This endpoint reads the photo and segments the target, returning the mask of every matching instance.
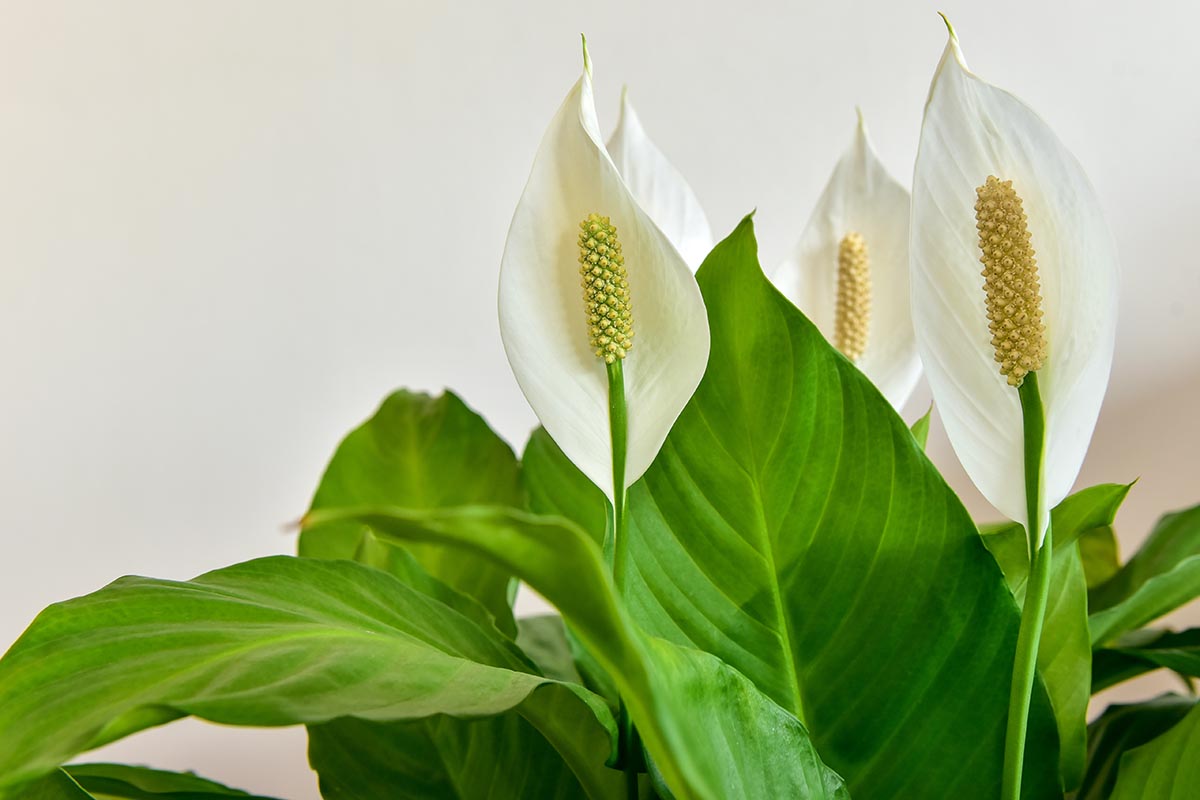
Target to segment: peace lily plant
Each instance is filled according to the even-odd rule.
[[[895,798],[1185,800],[1200,786],[1200,707],[1191,691],[1109,708],[1087,722],[1094,693],[1157,668],[1200,677],[1200,630],[1169,631],[1149,624],[1200,594],[1200,506],[1166,515],[1128,562],[1119,563],[1112,521],[1130,485],[1102,484],[1071,493],[1107,383],[1115,330],[1116,256],[1095,195],[1076,160],[1026,105],[972,75],[952,34],[929,91],[910,196],[878,163],[861,122],[775,285],[762,274],[751,216],[714,246],[696,194],[645,133],[627,100],[609,143],[600,136],[589,60],[547,129],[500,257],[499,314],[504,346],[519,386],[541,422],[518,457],[460,397],[398,391],[338,445],[299,527],[298,557],[265,557],[180,582],[131,577],[44,610],[0,661],[0,798],[252,797],[190,773],[74,761],[82,752],[186,715],[233,726],[307,725],[309,758],[325,798]],[[976,524],[922,451],[928,416],[910,429],[899,416],[923,366],[954,451],[981,491],[1010,522]],[[542,594],[558,613],[516,619],[512,604],[518,580]]]

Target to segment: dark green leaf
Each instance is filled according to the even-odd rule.
[[[0,797],[4,800],[94,800],[93,796],[86,791],[63,770],[56,770],[40,778],[8,789],[0,786]]]
[[[1120,637],[1109,646],[1095,651],[1094,662],[1093,693],[1131,678],[1158,668],[1167,668],[1183,676],[1200,678],[1200,627],[1177,633],[1162,631],[1140,630]]]
[[[268,726],[326,722],[346,715],[381,721],[422,718],[441,713],[484,717],[514,709],[532,719],[545,704],[525,701],[545,687],[564,687],[614,734],[614,724],[605,703],[579,686],[560,684],[538,675],[516,645],[474,618],[380,571],[351,562],[271,557],[211,572],[186,583],[126,577],[96,593],[47,608],[0,662],[0,787],[39,777],[74,755],[150,726],[190,714],[225,724]],[[579,758],[604,761],[611,753],[579,753]]]
[[[1111,705],[1088,729],[1088,762],[1083,784],[1072,800],[1104,800],[1110,797],[1117,780],[1118,767],[1125,752],[1152,740],[1180,721],[1192,707],[1194,701],[1173,695],[1165,695],[1149,701],[1131,705]]]
[[[75,764],[64,768],[74,780],[98,800],[217,800],[231,797],[246,800],[266,800],[270,799],[227,787],[215,782],[201,778],[192,773],[171,772],[120,764]]]
[[[1200,596],[1200,505],[1189,509],[1163,516],[1139,551],[1110,579],[1090,594],[1091,635],[1093,646],[1103,645],[1121,634],[1139,627]]]
[[[312,503],[312,510],[380,504],[419,510],[478,504],[524,506],[518,463],[510,447],[452,392],[436,397],[400,390],[387,398],[374,416],[347,436],[338,448],[326,470]],[[456,590],[476,598],[494,617],[498,626],[510,635],[516,635],[511,610],[513,583],[510,576],[484,560],[434,546],[409,545],[424,569]],[[365,537],[362,526],[349,524],[316,540],[300,535],[299,554],[308,557],[353,559],[359,554]],[[387,569],[387,550],[375,554],[385,561],[373,565]]]
[[[645,477],[630,489],[629,593],[631,613],[653,634],[716,654],[748,677],[781,706],[803,716],[823,757],[847,778],[852,796],[865,798],[994,797],[999,791],[1005,722],[1019,611],[966,511],[924,455],[908,428],[874,387],[767,281],[759,268],[752,225],[748,219],[711,253],[697,275],[709,313],[712,347],[707,373]],[[1031,797],[1049,797],[1056,783],[1057,751],[1053,717],[1040,682],[1033,708],[1028,770]]]
[[[512,712],[473,721],[444,716],[403,723],[384,723],[348,718],[309,728],[309,759],[318,776],[324,800],[467,800],[484,797],[494,800],[522,800],[526,798],[624,800],[624,775],[603,765],[612,743],[591,712],[566,690],[542,689],[527,700],[523,711],[549,730],[541,730],[520,714]],[[549,741],[574,743],[560,755]],[[530,715],[530,706],[536,703],[545,706]],[[596,754],[596,758],[577,758],[582,753]]]
[[[1185,717],[1156,738],[1142,745],[1129,750],[1122,755],[1112,800],[1195,800],[1200,792],[1200,706],[1193,706]]]
[[[756,689],[747,679],[709,654],[648,637],[630,619],[615,594],[598,546],[584,531],[564,519],[539,517],[504,509],[459,509],[417,514],[400,509],[366,508],[360,510],[316,513],[307,522],[313,536],[319,536],[321,525],[354,519],[398,540],[453,544],[487,556],[523,579],[552,603],[616,683],[648,751],[677,798],[776,797],[843,798],[847,796],[839,778],[820,761],[801,722]]]

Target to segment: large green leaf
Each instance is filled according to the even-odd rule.
[[[1045,682],[1058,725],[1060,742],[1060,769],[1064,784],[1069,789],[1078,786],[1084,771],[1087,744],[1086,717],[1090,697],[1092,657],[1088,623],[1088,591],[1086,575],[1080,552],[1080,544],[1091,530],[1109,529],[1130,485],[1104,484],[1083,490],[1065,499],[1051,511],[1054,547],[1047,609],[1038,654],[1038,669]],[[1013,522],[983,529],[983,540],[1001,567],[1018,603],[1023,605],[1029,569],[1027,537],[1023,527]]]
[[[452,544],[488,557],[520,577],[552,603],[616,683],[648,751],[676,798],[777,797],[815,798],[847,798],[841,779],[820,761],[801,722],[756,689],[746,678],[713,656],[646,636],[631,620],[616,597],[598,545],[578,527],[564,519],[539,517],[501,508],[458,509],[421,513],[385,508],[314,513],[306,522],[312,535],[319,536],[321,526],[354,519],[396,540]]]
[[[1104,800],[1110,797],[1117,780],[1118,768],[1125,752],[1153,740],[1176,724],[1192,709],[1194,700],[1172,695],[1165,695],[1149,701],[1130,705],[1112,705],[1088,728],[1088,763],[1082,786],[1072,800]]]
[[[605,703],[579,686],[543,678],[510,640],[471,616],[383,572],[350,562],[271,557],[211,572],[186,583],[126,577],[95,593],[47,608],[0,661],[0,790],[46,773],[75,754],[151,726],[189,714],[225,724],[269,726],[324,722],[350,715],[379,722],[423,718],[433,715],[486,716],[516,709],[545,733],[554,723],[538,719],[551,704],[530,699],[544,692],[569,694],[608,730],[604,742],[612,740],[614,723]],[[611,755],[606,752],[579,752],[567,760],[603,761]],[[585,746],[585,742],[555,742],[559,750]]]
[[[1094,646],[1103,645],[1121,634],[1139,627],[1200,596],[1200,505],[1164,516],[1157,524],[1144,544],[1116,575],[1092,592],[1090,596],[1090,617],[1091,638]]]
[[[923,454],[910,431],[866,378],[827,344],[818,331],[764,278],[758,266],[752,225],[748,219],[710,254],[698,275],[709,313],[713,349],[705,378],[668,437],[656,462],[630,492],[629,599],[631,613],[654,634],[715,654],[751,679],[781,706],[804,717],[823,758],[847,778],[852,795],[866,798],[995,797],[999,792],[1005,722],[1019,611],[965,510]],[[1047,699],[1039,682],[1032,718],[1028,766],[1030,797],[1052,797],[1057,780],[1056,735]],[[523,465],[531,480],[560,465],[540,457]],[[578,511],[559,509],[577,520]]]
[[[1135,631],[1118,638],[1108,646],[1094,651],[1094,668],[1092,692],[1097,692],[1123,681],[1160,668],[1167,668],[1182,676],[1200,678],[1200,627],[1180,632],[1159,631],[1146,629]]]
[[[1184,718],[1158,737],[1145,744],[1127,751],[1121,758],[1112,800],[1195,800],[1200,793],[1200,706],[1193,706]]]
[[[348,435],[341,443],[326,470],[312,502],[313,510],[373,504],[384,504],[418,510],[477,504],[520,506],[524,503],[518,464],[510,447],[453,393],[447,392],[437,397],[400,390],[387,398],[374,416]],[[425,570],[455,589],[478,599],[507,634],[516,634],[510,605],[514,586],[511,576],[487,561],[435,546],[409,545]],[[348,524],[315,540],[302,534],[299,543],[299,555],[320,558],[354,558],[363,541],[363,526]]]

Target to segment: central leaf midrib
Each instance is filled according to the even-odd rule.
[[[777,624],[776,628],[783,652],[784,666],[787,672],[787,685],[793,698],[787,709],[803,722],[804,714],[799,678],[794,656],[792,625],[784,605],[779,581],[778,558],[775,548],[775,541],[766,518],[763,490],[762,470],[767,462],[757,457],[759,450],[750,426],[746,425],[745,439],[750,460],[746,472],[753,491],[759,543],[769,577],[770,594]],[[744,370],[734,368],[738,410],[743,419],[750,419]],[[740,335],[745,326],[733,324],[734,352],[745,352]],[[776,341],[786,343],[791,356],[792,344],[791,332],[785,322],[783,334]],[[794,375],[789,375],[787,400],[782,407],[792,409]],[[697,405],[707,426],[716,434],[702,402]],[[779,435],[777,431],[774,440],[764,449],[768,455],[773,453],[779,442]],[[734,359],[727,363],[738,365],[744,362]]]

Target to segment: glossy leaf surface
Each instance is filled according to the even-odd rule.
[[[655,635],[716,654],[748,677],[780,705],[804,716],[821,756],[847,778],[853,797],[997,796],[1011,668],[1019,615],[999,569],[980,542],[975,526],[886,400],[761,274],[751,222],[747,220],[713,251],[697,274],[710,316],[712,355],[706,376],[647,474],[631,488],[630,612]],[[1044,692],[1038,688],[1029,763],[1032,786],[1056,785],[1055,725]],[[526,474],[566,467],[561,459],[525,457]],[[583,511],[565,507],[565,494],[536,508],[580,520]]]

